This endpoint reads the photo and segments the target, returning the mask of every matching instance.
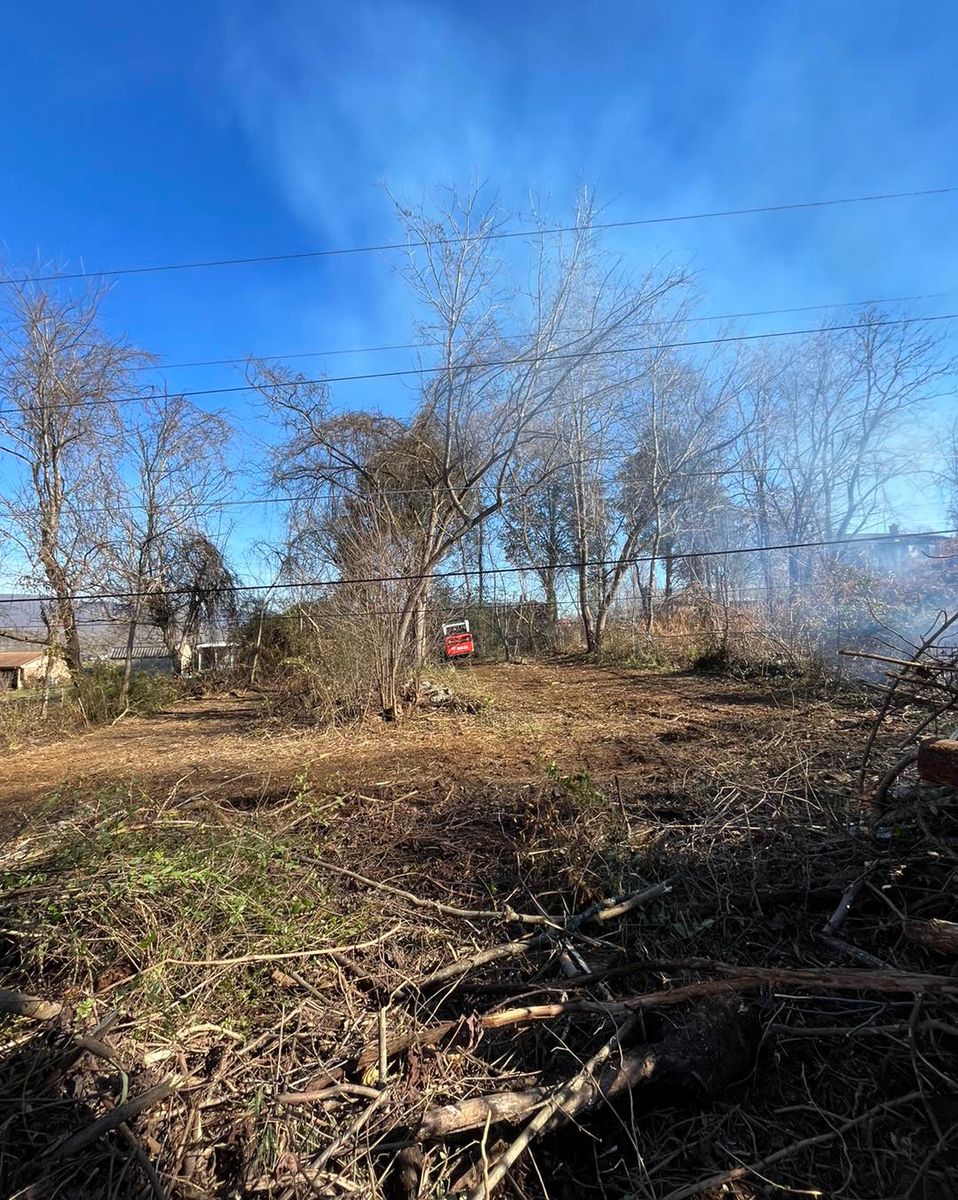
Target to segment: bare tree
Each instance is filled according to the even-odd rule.
[[[165,540],[158,551],[150,584],[145,596],[145,615],[160,632],[163,641],[177,669],[187,648],[195,646],[204,628],[231,622],[235,619],[237,579],[227,561],[222,545],[202,530],[187,528]]]
[[[209,521],[230,480],[225,457],[230,428],[222,417],[198,409],[183,397],[163,394],[145,398],[134,420],[123,430],[126,475],[111,548],[113,574],[122,589],[129,592],[129,602],[122,607],[128,624],[119,707],[122,712],[127,706],[137,628],[144,612],[151,612],[151,598],[169,590],[171,571],[182,584],[182,569],[176,569],[176,556],[183,554],[187,566],[201,531],[206,541],[213,546]],[[180,630],[174,635],[166,621],[167,641],[181,641],[185,634]],[[171,604],[153,605],[166,613]]]
[[[286,423],[287,439],[278,456],[275,478],[299,500],[296,536],[330,527],[336,519],[366,530],[377,568],[369,573],[370,601],[379,598],[380,577],[390,576],[397,588],[389,604],[397,610],[395,627],[390,629],[387,677],[382,682],[385,712],[397,712],[400,675],[415,664],[418,639],[413,636],[418,614],[423,614],[434,572],[463,540],[501,511],[517,477],[514,469],[526,446],[541,445],[567,380],[592,356],[611,348],[649,307],[651,297],[628,286],[616,269],[595,272],[588,303],[576,305],[575,322],[569,319],[587,260],[593,257],[592,209],[581,208],[574,236],[563,246],[542,234],[537,243],[530,290],[507,305],[499,283],[502,267],[491,235],[501,226],[495,207],[482,208],[477,192],[461,198],[452,192],[442,212],[399,210],[410,244],[410,261],[404,274],[423,315],[419,328],[437,351],[435,363],[424,365],[417,409],[408,422],[370,414],[335,414],[326,391],[279,369],[253,365],[253,377]],[[531,490],[542,482],[539,475],[523,477],[522,486]]]
[[[683,532],[675,525],[697,473],[719,460],[732,439],[727,421],[736,380],[733,367],[719,363],[694,365],[680,360],[672,351],[654,349],[624,356],[601,386],[579,382],[566,411],[575,501],[574,512],[579,604],[588,653],[601,653],[609,617],[626,580],[635,575],[645,600],[647,630],[653,629],[657,562],[665,539],[675,546]]]
[[[135,392],[133,370],[148,361],[145,355],[106,333],[99,322],[100,290],[75,296],[9,283],[4,290],[6,314],[0,351],[0,438],[16,474],[12,497],[2,502],[7,530],[29,564],[26,583],[52,593],[52,602],[43,608],[51,654],[62,638],[62,654],[72,675],[82,667],[76,595],[101,572],[106,541],[103,499],[117,444],[119,424],[117,401]]]
[[[909,469],[902,434],[928,397],[930,388],[953,368],[943,351],[940,335],[919,323],[884,323],[891,319],[875,308],[862,309],[855,329],[838,331],[826,327],[779,358],[763,355],[751,377],[752,418],[739,446],[743,500],[754,518],[757,537],[792,543],[851,538],[866,531],[889,500],[889,487]],[[793,597],[829,559],[849,558],[855,549],[827,548],[818,551],[796,548],[787,553],[787,584]],[[770,564],[766,564],[767,586],[771,590]]]
[[[544,598],[549,641],[555,645],[559,612],[559,582],[574,553],[574,502],[571,473],[567,463],[554,469],[555,447],[551,445],[531,455],[531,461],[522,461],[517,466],[513,489],[509,493],[503,511],[503,549],[508,560],[516,565],[529,568],[539,582]],[[526,479],[534,480],[534,487],[527,484]]]

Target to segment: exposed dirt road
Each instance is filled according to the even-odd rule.
[[[793,701],[784,687],[764,681],[744,683],[707,675],[656,674],[572,664],[479,665],[464,671],[462,685],[489,698],[488,709],[477,715],[426,709],[396,727],[379,724],[321,732],[287,727],[269,717],[262,699],[252,696],[189,700],[155,717],[133,719],[40,747],[8,753],[0,762],[0,829],[14,830],[45,796],[65,788],[124,785],[153,794],[177,786],[189,794],[238,798],[285,794],[304,770],[312,783],[345,788],[480,782],[527,784],[544,781],[551,762],[561,771],[585,770],[600,783],[616,777],[622,789],[645,792],[668,788],[702,760],[739,759],[783,739],[802,743],[821,738],[822,730],[847,724],[846,715],[823,701]],[[775,752],[764,757],[774,769]]]

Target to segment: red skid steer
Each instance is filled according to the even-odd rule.
[[[474,651],[474,640],[471,634],[468,619],[456,622],[448,623],[443,625],[443,636],[444,650],[447,661],[471,655]]]

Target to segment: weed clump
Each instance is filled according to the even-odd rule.
[[[176,683],[171,677],[142,672],[134,672],[131,677],[128,699],[125,709],[121,708],[120,699],[123,677],[123,668],[113,663],[101,662],[85,668],[74,680],[70,701],[83,720],[90,725],[104,724],[115,719],[124,712],[133,715],[149,715],[157,712],[175,701],[179,694]]]

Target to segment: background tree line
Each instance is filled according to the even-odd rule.
[[[574,612],[587,651],[602,653],[611,619],[626,597],[652,637],[662,606],[681,590],[724,604],[760,590],[768,608],[832,586],[843,569],[861,561],[858,547],[826,546],[742,555],[721,553],[730,547],[841,541],[875,529],[882,515],[914,492],[915,431],[954,371],[941,328],[872,305],[801,337],[748,341],[725,329],[706,339],[689,324],[696,294],[689,273],[665,261],[639,270],[604,246],[590,199],[582,198],[565,234],[541,224],[520,241],[497,239],[506,217],[480,193],[449,192],[423,208],[396,207],[409,247],[401,270],[423,351],[413,399],[405,415],[347,408],[331,388],[275,363],[251,360],[246,371],[270,415],[274,450],[262,485],[285,501],[288,517],[272,591],[332,625],[316,635],[315,658],[330,654],[336,628],[360,629],[375,658],[369,673],[384,713],[398,712],[405,683],[433,648],[434,606],[451,571],[461,599],[511,593],[540,602],[547,629]],[[0,357],[0,445],[7,469],[0,506],[4,542],[23,562],[22,587],[47,597],[40,608],[48,639],[75,675],[82,669],[79,623],[93,594],[124,629],[126,692],[138,628],[155,629],[174,657],[207,623],[234,617],[236,597],[221,506],[231,486],[229,420],[141,382],[154,359],[110,334],[100,318],[101,295],[6,284]],[[931,463],[955,506],[954,437]]]

